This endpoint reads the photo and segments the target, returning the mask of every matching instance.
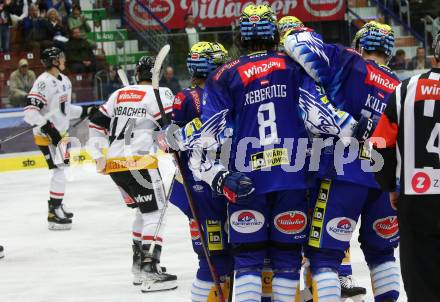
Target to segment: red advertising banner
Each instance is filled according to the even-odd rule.
[[[251,3],[258,4],[269,3],[276,13],[279,18],[288,15],[293,15],[305,22],[310,21],[320,21],[343,20],[346,10],[346,0],[274,0],[270,1],[258,0],[254,1],[244,0],[152,0],[132,1],[125,0],[125,14],[129,22],[137,29],[146,29],[152,26],[158,26],[158,22],[152,18],[145,8],[147,8],[164,24],[171,29],[184,29],[184,22],[183,18],[185,14],[190,13],[195,17],[196,25],[202,27],[226,27],[236,22],[244,7]]]

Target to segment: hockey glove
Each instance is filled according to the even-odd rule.
[[[81,119],[85,119],[87,116],[90,120],[90,116],[91,117],[99,110],[99,106],[92,105],[90,106],[82,106],[82,112],[80,118]]]
[[[359,142],[363,142],[368,139],[371,135],[374,129],[374,124],[373,120],[362,115],[357,124],[354,130],[353,137],[357,139]]]
[[[41,127],[41,131],[45,134],[48,135],[51,140],[52,144],[55,146],[57,146],[59,142],[60,142],[62,138],[59,132],[58,131],[50,121],[47,121],[46,124]]]
[[[214,178],[212,183],[214,191],[219,194],[225,196],[229,202],[234,203],[245,205],[249,203],[252,198],[253,198],[255,193],[255,189],[253,185],[252,180],[240,172],[220,171]]]

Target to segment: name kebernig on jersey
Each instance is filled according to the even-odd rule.
[[[247,93],[246,94],[245,106],[250,105],[256,103],[262,102],[268,99],[275,98],[285,98],[287,95],[286,91],[287,87],[286,85],[272,85],[267,87],[251,91]]]

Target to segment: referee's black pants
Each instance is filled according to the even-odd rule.
[[[420,195],[416,196],[400,195],[398,205],[398,216],[400,235],[400,257],[402,276],[404,283],[404,287],[408,297],[408,302],[440,302],[440,195]]]

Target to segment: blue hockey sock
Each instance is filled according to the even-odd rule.
[[[397,300],[399,296],[400,284],[400,272],[399,267],[396,262],[390,261],[370,268],[370,273],[372,285],[373,290],[375,298],[375,302],[380,302],[386,299],[392,299]]]

